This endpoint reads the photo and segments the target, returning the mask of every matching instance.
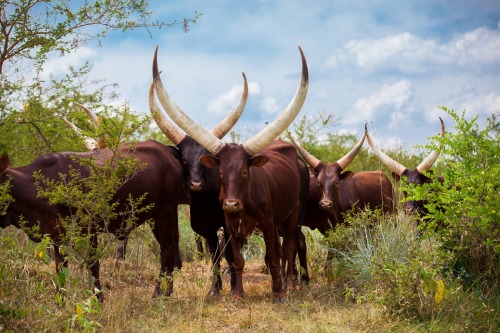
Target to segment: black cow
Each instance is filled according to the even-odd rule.
[[[190,193],[190,208],[191,226],[194,231],[206,239],[213,263],[213,282],[209,294],[214,295],[219,294],[222,287],[220,264],[222,254],[219,245],[217,232],[220,228],[224,229],[225,240],[227,238],[224,213],[219,203],[220,181],[218,168],[206,168],[199,160],[203,155],[208,155],[209,151],[177,127],[163,115],[154,98],[154,84],[152,84],[149,93],[149,102],[152,115],[161,130],[176,146],[180,154],[184,172],[184,178]],[[231,129],[239,118],[246,104],[248,93],[248,87],[246,78],[243,72],[244,88],[240,102],[226,118],[209,132],[220,140]],[[234,287],[235,277],[231,244],[227,243],[224,253],[229,265],[231,274],[231,291]],[[161,84],[155,88],[160,89],[159,100],[165,109],[169,108],[168,101],[164,97],[168,95]],[[159,77],[157,62],[157,50],[156,48],[153,65],[153,77]]]
[[[375,154],[381,162],[391,169],[393,178],[397,181],[399,181],[401,176],[406,177],[408,183],[416,185],[420,185],[433,182],[433,179],[423,174],[424,170],[428,172],[439,156],[442,145],[440,141],[438,150],[431,152],[416,168],[411,170],[391,158],[379,150],[372,140],[368,133],[367,129],[365,124],[365,135],[370,146]],[[409,213],[414,212],[425,214],[427,211],[425,208],[425,200],[420,200],[418,201],[405,201],[404,211]],[[444,138],[445,134],[445,129],[444,124],[441,118],[439,118],[441,123],[441,137]],[[437,177],[438,181],[443,182],[443,177]]]

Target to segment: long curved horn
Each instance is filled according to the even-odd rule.
[[[403,173],[407,168],[401,164],[397,162],[379,150],[376,146],[372,141],[371,138],[368,133],[366,123],[365,125],[365,136],[371,148],[380,161],[388,167],[394,172],[400,176],[403,174]]]
[[[149,102],[150,110],[156,123],[162,131],[176,146],[187,135],[163,115],[156,102],[154,96],[154,82],[152,82],[149,92]],[[213,135],[220,139],[221,139],[226,135],[239,119],[245,107],[248,96],[248,86],[246,77],[244,73],[242,73],[244,80],[244,89],[238,105],[231,111],[231,113],[210,131]]]
[[[156,123],[160,129],[174,145],[177,145],[185,138],[186,134],[182,131],[170,121],[167,118],[159,108],[155,100],[154,95],[154,84],[152,81],[149,91],[149,105],[152,116]]]
[[[91,119],[92,122],[96,130],[99,128],[100,121],[98,116],[91,110],[83,105],[78,103],[75,103],[86,112]]]
[[[293,99],[287,107],[274,121],[269,124],[262,130],[254,136],[247,140],[243,145],[244,149],[251,155],[254,155],[282,133],[293,121],[298,113],[301,109],[306,97],[308,88],[308,70],[306,60],[302,50],[299,45],[299,49],[302,60],[302,76],[300,85]]]
[[[58,116],[65,122],[67,126],[75,132],[77,136],[83,138],[83,142],[87,150],[91,151],[95,149],[98,146],[97,141],[83,134],[81,130],[75,125],[66,119],[63,115]]]
[[[244,87],[243,92],[238,105],[234,108],[228,116],[224,119],[215,127],[211,131],[212,134],[218,138],[221,139],[227,134],[236,123],[239,119],[246,105],[247,100],[248,96],[248,86],[246,76],[243,72],[242,74],[244,79]]]
[[[315,157],[306,150],[297,142],[296,142],[291,133],[287,130],[286,130],[288,137],[291,139],[292,143],[300,154],[305,160],[312,168],[316,168],[321,161]]]
[[[85,111],[90,118],[97,132],[99,129],[100,124],[100,120],[99,118],[93,111],[81,104],[77,103],[76,104]],[[105,136],[102,136],[98,137],[96,145],[97,145],[97,148],[102,149],[106,148],[106,141],[104,137]]]
[[[425,170],[429,170],[435,162],[440,154],[440,151],[442,147],[442,142],[440,141],[438,145],[438,149],[436,151],[432,151],[416,169],[420,172],[424,171]],[[441,118],[442,117],[439,117],[441,124],[441,137],[444,138],[445,134],[445,129],[444,124]]]
[[[223,148],[224,144],[221,140],[203,127],[196,123],[179,108],[170,98],[165,88],[164,87],[159,74],[157,62],[157,57],[158,47],[156,47],[153,63],[153,81],[159,101],[165,110],[176,124],[195,140],[204,147],[211,153],[215,155]]]
[[[366,132],[360,140],[351,151],[337,161],[337,162],[342,169],[343,170],[349,165],[358,153],[362,146],[364,142],[366,136]]]

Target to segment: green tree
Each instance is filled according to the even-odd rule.
[[[111,119],[122,110],[105,105],[119,96],[112,90],[116,85],[111,84],[103,85],[101,81],[88,82],[87,76],[92,68],[88,63],[79,69],[71,68],[64,78],[51,78],[45,82],[38,76],[49,53],[58,52],[62,55],[69,53],[90,42],[100,43],[112,31],[125,31],[141,28],[160,28],[181,24],[186,32],[189,28],[189,24],[196,21],[200,15],[195,12],[193,18],[170,22],[152,21],[148,0],[105,0],[73,2],[68,0],[6,0],[0,2],[0,117],[1,145],[12,154],[11,163],[15,165],[27,164],[36,157],[52,151],[69,150],[81,150],[82,146],[63,124],[58,116],[62,115],[74,120],[84,133],[96,134],[75,103],[81,103],[93,108],[106,115],[106,119]],[[32,79],[26,79],[21,75],[28,68],[34,68]],[[139,126],[144,134],[145,126]],[[126,104],[121,109],[129,109]],[[104,126],[103,131],[110,130]]]
[[[199,15],[197,12],[193,18],[170,22],[158,21],[150,22],[152,12],[149,7],[149,2],[144,0],[111,0],[79,1],[79,6],[68,0],[3,0],[0,5],[0,76],[5,77],[18,72],[25,65],[24,60],[32,60],[38,69],[44,62],[48,53],[56,50],[62,54],[70,52],[92,41],[100,42],[110,31],[115,30],[125,31],[140,28],[148,29],[152,27],[161,28],[178,24],[182,24],[185,31],[189,31],[189,22],[195,22]]]

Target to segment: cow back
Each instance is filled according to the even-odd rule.
[[[387,176],[382,171],[361,171],[363,172],[350,173],[346,174],[346,178],[341,176],[340,191],[341,213],[343,213],[354,207],[362,209],[366,207],[373,209],[380,209],[385,213],[393,212],[395,199],[392,184]]]

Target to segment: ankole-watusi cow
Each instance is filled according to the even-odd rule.
[[[317,204],[327,215],[331,223],[323,226],[314,225],[323,233],[339,224],[344,223],[344,214],[353,208],[358,209],[363,209],[367,207],[371,209],[380,209],[385,213],[394,212],[394,193],[392,185],[387,176],[382,171],[364,171],[358,172],[344,171],[355,157],[361,148],[365,138],[365,136],[360,140],[350,152],[335,162],[328,164],[321,161],[307,151],[289,135],[293,143],[301,155],[311,167],[314,171],[319,191],[320,200]],[[306,218],[303,224],[307,226],[308,221]],[[316,221],[325,221],[320,218]]]
[[[206,239],[213,264],[213,280],[209,295],[218,295],[222,288],[222,281],[220,263],[222,254],[217,233],[220,228],[224,229],[225,240],[228,236],[225,221],[224,212],[219,202],[219,194],[221,186],[218,167],[214,168],[208,168],[199,161],[200,157],[210,154],[210,152],[191,137],[181,130],[166,117],[159,108],[154,97],[154,84],[152,84],[149,91],[149,102],[152,115],[160,129],[176,146],[180,154],[186,183],[190,193],[190,206],[191,226],[194,231]],[[239,103],[226,118],[209,132],[220,140],[225,136],[238,120],[245,107],[248,95],[248,87],[246,77],[243,72],[244,84],[243,93]],[[230,243],[227,243],[224,250],[225,256],[230,268],[231,276],[231,290],[233,290],[235,281],[235,273],[233,265],[233,255]],[[166,110],[170,106],[164,94],[159,94],[159,101]],[[154,59],[154,77],[158,77],[157,54],[156,49]]]
[[[301,176],[297,154],[293,146],[275,138],[285,130],[298,114],[305,100],[308,84],[308,76],[307,65],[301,49],[302,62],[302,79],[295,96],[286,109],[260,132],[242,144],[225,143],[187,116],[169,97],[161,81],[156,63],[153,64],[153,76],[156,92],[166,111],[174,122],[190,136],[209,151],[210,155],[201,156],[200,161],[208,168],[218,168],[221,185],[219,200],[224,211],[228,240],[231,244],[234,257],[235,281],[233,296],[238,299],[244,295],[242,279],[244,264],[241,248],[247,241],[248,236],[257,228],[263,233],[266,249],[265,260],[272,277],[272,289],[276,302],[285,300],[283,281],[280,270],[280,259],[281,245],[279,239],[279,231],[283,236],[283,251],[288,260],[287,275],[292,276],[292,262],[295,245],[295,239],[300,213]]]
[[[98,149],[102,149],[106,148],[106,140],[102,137],[98,137],[97,140],[91,137],[86,136],[78,127],[63,116],[60,116],[61,118],[70,129],[74,131],[77,136],[81,139],[85,147],[89,152]],[[117,260],[125,260],[125,256],[128,239],[126,238],[124,239],[119,239],[119,243],[117,248],[116,257]],[[83,105],[79,104],[77,105],[84,110],[87,114],[91,120],[96,130],[98,130],[100,121],[98,116],[90,109]]]
[[[430,171],[430,169],[439,156],[442,145],[440,141],[438,145],[438,150],[431,152],[416,168],[411,170],[394,160],[378,149],[377,145],[373,141],[369,135],[365,124],[365,135],[372,150],[382,163],[386,165],[392,172],[391,174],[396,181],[399,181],[402,176],[406,177],[408,183],[416,185],[421,185],[425,183],[430,183],[434,180],[423,174],[424,171]],[[404,208],[405,212],[413,212],[425,214],[426,212],[424,200],[420,200],[416,201],[405,201]],[[439,118],[441,123],[441,137],[444,138],[445,134],[445,129],[444,124],[441,118]],[[444,178],[438,177],[438,181],[442,182]]]
[[[27,231],[33,241],[40,241],[40,236],[48,235],[54,243],[56,270],[60,270],[62,265],[68,265],[59,248],[65,233],[65,227],[61,220],[68,217],[73,213],[72,208],[62,204],[52,205],[45,199],[38,197],[39,188],[34,174],[40,172],[44,179],[57,182],[61,180],[61,175],[66,175],[69,182],[71,178],[70,170],[76,170],[81,177],[88,177],[91,171],[90,167],[81,163],[82,159],[90,159],[98,165],[102,165],[113,156],[115,158],[132,156],[145,166],[136,173],[116,191],[111,202],[117,203],[116,212],[127,212],[129,197],[136,198],[146,196],[140,206],[153,205],[152,209],[137,216],[135,225],[139,225],[152,218],[154,222],[153,232],[160,246],[160,255],[161,261],[160,278],[165,278],[166,284],[159,280],[155,288],[154,295],[170,295],[173,289],[172,273],[174,269],[181,267],[179,244],[178,215],[177,210],[178,204],[186,202],[187,194],[183,179],[182,165],[176,149],[154,141],[146,141],[135,144],[120,146],[115,155],[110,149],[99,149],[91,152],[79,153],[68,152],[47,154],[38,158],[28,166],[10,168],[7,154],[0,155],[0,183],[10,182],[10,194],[13,199],[0,219],[0,227],[12,225],[29,230],[40,228],[36,234]],[[92,244],[97,245],[97,228],[125,237],[130,230],[124,224],[122,218],[118,217],[105,225],[99,225],[90,229]],[[99,274],[99,261],[88,262],[94,281],[95,288],[101,289]],[[102,299],[102,292],[97,295]]]

